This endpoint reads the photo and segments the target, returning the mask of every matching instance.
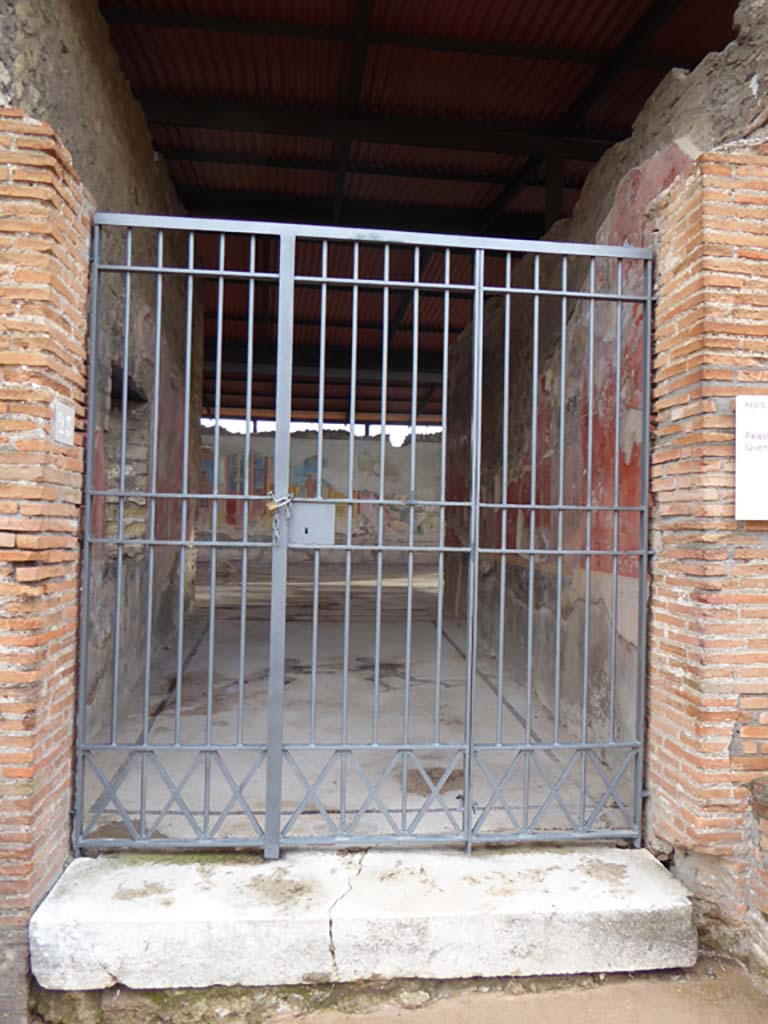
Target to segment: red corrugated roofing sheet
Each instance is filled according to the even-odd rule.
[[[575,0],[518,0],[502,3],[492,0],[442,0],[438,4],[432,0],[409,0],[409,3],[380,3],[376,5],[376,26],[393,31],[437,34],[464,38],[568,46],[596,49],[609,49],[616,45],[631,24],[638,20],[650,5],[650,0]]]
[[[374,0],[356,110],[358,115],[438,119],[476,125],[529,127],[538,132],[552,130],[600,69],[596,63],[458,52],[394,43],[381,34],[423,36],[587,51],[609,57],[650,9],[652,0],[479,0]],[[107,0],[104,6],[124,14],[110,28],[124,70],[137,95],[243,103],[350,113],[346,98],[357,0]],[[154,142],[161,151],[178,154],[169,165],[179,187],[295,197],[299,211],[303,199],[327,201],[329,213],[340,181],[336,166],[346,153],[345,197],[351,202],[462,211],[483,210],[491,205],[504,185],[486,178],[513,179],[526,158],[495,153],[355,142],[347,149],[330,139],[154,124]],[[645,53],[693,61],[728,42],[736,0],[687,0],[644,45]],[[626,66],[584,120],[591,130],[617,136],[627,134],[642,105],[664,75],[663,68]],[[247,29],[231,31],[128,22],[126,11],[156,16],[176,15],[247,21]],[[531,183],[509,203],[513,213],[540,215],[544,209],[544,189]],[[285,22],[291,29],[262,35],[254,28],[260,22]],[[591,165],[568,161],[566,175],[582,180]],[[296,25],[319,33],[320,39],[296,36]],[[566,195],[566,209],[575,199],[571,190]],[[402,177],[383,172],[401,167]]]

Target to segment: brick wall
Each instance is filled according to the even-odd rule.
[[[768,393],[768,144],[703,155],[672,186],[659,213],[658,299],[653,370],[655,423],[652,472],[653,509],[652,528],[653,563],[649,653],[648,785],[651,792],[648,827],[651,843],[673,847],[675,868],[717,920],[741,925],[743,952],[768,951],[765,917],[768,912],[768,628],[768,524],[734,521],[734,397],[740,393]]]
[[[14,110],[0,109],[0,1023],[26,1020],[26,925],[29,913],[53,883],[68,855],[72,775],[79,567],[78,541],[83,468],[82,442],[85,384],[85,352],[91,200],[72,169],[71,159],[49,127]],[[76,442],[71,447],[52,440],[52,400],[62,398],[76,413]]]

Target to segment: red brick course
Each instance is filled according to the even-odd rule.
[[[768,805],[753,795],[768,772],[768,524],[734,521],[734,449],[735,395],[768,392],[768,220],[768,146],[754,149],[703,155],[673,184],[660,210],[657,308],[653,362],[654,436],[652,462],[652,583],[649,633],[648,734],[649,839],[663,840],[685,855],[708,857],[697,894],[717,905],[735,923],[750,911],[768,912],[768,842]]]
[[[80,506],[82,489],[86,367],[85,350],[90,230],[93,202],[74,172],[68,152],[58,142],[51,128],[15,110],[0,109],[0,947],[0,1022],[25,1020],[26,986],[26,925],[30,913],[54,882],[69,854],[78,611]],[[76,410],[76,445],[71,448],[53,441],[51,403],[58,396]]]

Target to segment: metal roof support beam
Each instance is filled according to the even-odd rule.
[[[293,221],[304,224],[327,224],[328,210],[328,197],[294,197],[282,194],[255,193],[246,190],[202,188],[177,188],[181,201],[190,213],[197,215],[268,221]],[[345,202],[341,219],[343,224],[350,226],[361,226],[470,234],[475,230],[476,212],[437,206],[427,207],[412,204],[356,201]],[[516,238],[539,238],[543,228],[543,220],[540,216],[522,215],[510,215],[503,223],[504,232],[514,232]]]
[[[343,329],[350,332],[352,326],[351,321],[331,318],[325,321],[327,329]],[[248,323],[248,316],[244,314],[225,313],[222,318],[225,325],[229,323]],[[358,331],[374,330],[381,332],[381,320],[370,321],[358,320]],[[294,326],[305,326],[317,328],[318,324],[318,317],[294,317]],[[420,324],[420,334],[430,334],[443,335],[443,325],[428,325]],[[204,319],[215,322],[218,318],[218,312],[214,310],[204,312]],[[260,318],[263,325],[273,325],[278,321],[275,315]],[[449,327],[449,334],[459,334],[463,328]]]
[[[564,213],[564,162],[561,156],[550,155],[547,159],[546,166],[545,223],[547,231],[555,223],[563,217]]]
[[[159,150],[167,161],[269,168],[327,173],[336,170],[336,163],[327,160],[295,159],[226,150],[201,150],[170,148],[163,147]],[[389,177],[411,178],[419,180],[450,181],[475,183],[506,184],[509,180],[509,174],[483,172],[464,167],[450,168],[414,166],[353,162],[347,164],[347,174]],[[564,179],[564,187],[579,190],[584,185],[585,176],[570,175]],[[540,177],[530,182],[530,187],[545,188],[544,178]]]
[[[361,95],[372,14],[373,0],[358,0],[356,11],[351,50],[347,71],[343,101],[343,112],[348,115],[353,115],[357,112]],[[333,222],[340,223],[351,146],[351,141],[347,139],[336,142],[337,162],[332,212]]]
[[[346,381],[350,380],[349,347],[336,347],[327,351],[326,372],[326,381]],[[294,346],[296,362],[293,371],[293,378],[317,379],[319,372],[317,360],[319,351],[309,346]],[[222,366],[222,376],[245,381],[245,346],[227,344],[225,348]],[[358,367],[358,378],[361,383],[365,381],[381,382],[380,352],[376,350],[370,353],[360,349]],[[439,352],[437,359],[425,352],[420,360],[418,383],[427,385],[438,384],[442,381],[442,356]],[[411,382],[411,354],[405,349],[388,371],[387,378],[390,383]],[[267,357],[269,361],[261,361],[253,367],[254,378],[261,376],[270,377],[276,375],[276,363],[268,345],[265,352],[260,347],[260,354]],[[216,373],[216,362],[213,356],[215,346],[209,338],[204,359],[204,373],[210,377]]]
[[[326,139],[330,137],[351,142],[362,141],[440,149],[543,156],[556,153],[575,160],[596,161],[618,138],[581,130],[572,137],[542,131],[538,132],[512,125],[486,126],[447,119],[417,118],[367,114],[355,116],[298,107],[282,108],[251,102],[228,102],[213,100],[167,98],[163,96],[140,96],[148,122],[152,123],[265,134],[296,135]]]
[[[418,404],[417,411],[417,420],[433,399],[437,387],[436,383],[430,386],[423,397],[421,399]]]

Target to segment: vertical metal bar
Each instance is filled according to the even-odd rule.
[[[287,560],[287,509],[283,504],[275,512],[275,541],[273,546],[270,615],[270,647],[267,713],[268,717],[267,780],[264,850],[265,859],[276,859],[280,853],[283,736],[283,704],[286,622]],[[277,363],[274,490],[277,497],[288,494],[290,467],[290,429],[293,351],[294,289],[296,234],[283,229],[280,238],[277,339]]]
[[[115,591],[115,618],[113,636],[112,700],[110,730],[110,743],[114,744],[117,740],[117,728],[122,622],[122,606],[125,497],[127,430],[128,389],[129,377],[129,342],[131,318],[132,284],[132,228],[128,227],[126,231],[125,262],[127,269],[125,273],[125,286],[122,351],[121,414],[121,430],[119,460],[119,486]]]
[[[348,742],[349,675],[352,553],[351,549],[354,493],[354,478],[358,341],[359,288],[355,283],[352,289],[351,351],[349,412],[349,430],[346,525],[345,584],[343,639],[342,705],[342,719],[341,740],[344,745]],[[341,756],[340,803],[340,826],[343,833],[345,828],[347,781],[347,754],[343,751]],[[359,277],[359,243],[355,242],[353,249],[353,278],[356,282]]]
[[[611,595],[611,626],[609,656],[609,741],[614,743],[615,737],[616,671],[618,622],[618,566],[619,514],[616,508],[619,504],[621,438],[620,434],[621,414],[622,332],[622,305],[621,296],[623,284],[623,264],[620,257],[617,261],[617,293],[619,297],[616,301],[614,403],[613,502],[612,545],[613,549],[612,562]]]
[[[381,651],[382,601],[383,573],[383,538],[387,428],[387,389],[389,333],[389,307],[390,291],[388,285],[390,274],[390,247],[387,243],[384,247],[383,268],[382,322],[381,403],[381,423],[379,469],[379,495],[377,525],[377,568],[374,655],[373,731],[373,744],[378,743],[379,737],[380,671]]]
[[[526,690],[524,720],[525,743],[530,745],[532,737],[534,611],[535,601],[535,550],[536,512],[534,506],[536,502],[537,488],[538,409],[539,345],[540,311],[540,256],[534,255],[534,275],[532,360],[531,381],[532,386],[531,405],[531,446],[529,538],[528,577],[528,606],[526,648]],[[523,803],[522,816],[523,830],[528,828],[530,799],[530,771],[531,751],[525,751],[523,765]]]
[[[566,425],[567,344],[567,303],[568,269],[567,258],[564,254],[562,258],[561,275],[561,287],[563,293],[561,297],[560,350],[559,426],[558,479],[557,539],[556,603],[555,618],[555,668],[553,714],[553,743],[559,743],[562,642],[562,587],[563,565],[563,517]]]
[[[209,620],[205,742],[209,746],[212,742],[213,688],[215,657],[217,569],[218,511],[221,401],[223,334],[224,279],[226,235],[219,233],[219,272],[217,278],[217,307],[214,430],[213,482],[210,559]]]
[[[496,721],[496,743],[501,745],[503,736],[502,721],[504,702],[505,617],[506,607],[506,578],[507,560],[506,553],[509,510],[502,507],[500,546],[502,550],[500,557],[499,588],[499,607],[497,653],[497,698]],[[502,456],[501,502],[506,503],[508,498],[509,453],[509,383],[510,361],[510,326],[511,296],[508,291],[504,297],[503,371]],[[507,253],[505,260],[505,285],[508,290],[511,286],[511,254]]]
[[[594,376],[595,304],[595,257],[590,257],[589,274],[589,295],[588,373],[587,398],[588,419],[587,430],[586,516],[585,555],[585,590],[583,647],[582,712],[581,743],[586,744],[588,732],[588,710],[590,657],[591,571],[592,515],[593,448]],[[583,827],[585,820],[586,788],[586,751],[582,751],[580,789],[580,823]]]
[[[418,360],[419,308],[420,294],[418,286],[420,275],[420,246],[415,246],[413,252],[413,264],[414,282],[412,306],[411,369],[411,405],[410,428],[408,534],[406,609],[406,627],[403,702],[403,721],[402,742],[404,747],[408,746],[410,738],[410,697],[412,645],[414,542],[414,529],[416,473],[416,447],[418,404]],[[407,770],[409,758],[407,752],[402,758],[401,779],[402,792],[401,813],[401,827],[404,832],[407,828],[408,796]]]
[[[530,745],[532,725],[533,662],[534,618],[535,592],[535,556],[533,552],[536,546],[536,515],[535,506],[537,495],[538,406],[539,348],[540,313],[540,256],[534,255],[534,274],[532,361],[531,380],[532,389],[531,404],[531,446],[529,544],[528,610],[527,629],[525,729],[525,742]]]
[[[446,247],[444,254],[443,326],[441,388],[441,431],[439,511],[438,553],[438,583],[436,629],[435,696],[434,703],[434,744],[440,743],[441,686],[442,664],[442,642],[444,603],[444,555],[446,518],[445,514],[446,482],[448,403],[448,379],[450,327],[450,265],[451,251]]]
[[[149,455],[149,510],[148,533],[147,608],[144,677],[144,693],[142,715],[142,744],[148,744],[149,695],[151,672],[153,600],[154,570],[154,547],[156,516],[157,464],[159,422],[160,358],[161,354],[163,278],[160,268],[163,264],[164,233],[160,230],[157,237],[157,259],[158,271],[156,276],[153,384],[151,419],[151,435]]]
[[[345,594],[343,638],[342,709],[342,743],[347,743],[347,721],[349,670],[350,613],[351,607],[351,553],[353,506],[355,442],[356,391],[358,332],[358,286],[353,284],[352,295],[351,352],[347,485],[345,555]],[[353,275],[356,280],[359,275],[359,244],[354,244]]]
[[[189,462],[192,344],[194,281],[194,260],[195,234],[190,231],[188,235],[188,267],[190,271],[186,280],[185,366],[184,373],[184,422],[182,456],[182,486],[181,513],[181,528],[180,532],[182,544],[180,548],[179,570],[178,619],[176,681],[174,700],[174,744],[179,745],[181,741],[181,702],[183,685],[186,554],[188,523]]]
[[[352,285],[352,327],[349,384],[349,433],[347,451],[347,486],[344,575],[344,628],[341,697],[341,742],[347,743],[347,704],[349,689],[349,623],[351,596],[352,553],[350,547],[352,540],[352,508],[354,481],[354,440],[355,400],[357,369],[357,285]],[[358,272],[358,246],[355,242],[352,274],[356,280]]]
[[[309,719],[308,730],[308,741],[310,745],[314,745],[316,741],[316,711],[317,689],[317,662],[319,631],[319,591],[320,557],[320,550],[316,548],[313,553],[313,576],[312,609],[311,662]]]
[[[640,558],[638,586],[638,653],[636,719],[636,739],[639,744],[635,767],[634,788],[634,821],[637,831],[634,841],[634,846],[639,847],[642,841],[642,796],[643,792],[646,684],[647,577],[648,573],[649,487],[650,405],[650,368],[652,297],[652,263],[647,259],[644,269],[645,292],[642,375],[642,432],[641,455],[641,505],[640,546],[643,552]]]
[[[236,741],[239,746],[243,741],[245,666],[247,617],[248,544],[249,536],[249,517],[250,503],[248,499],[251,485],[250,467],[252,424],[253,358],[254,334],[255,281],[252,275],[248,282],[246,380],[244,459],[242,517],[242,533],[240,615],[238,689]],[[249,264],[249,273],[254,276],[256,267],[256,237],[252,235],[250,239]]]
[[[155,551],[156,505],[160,394],[160,372],[162,329],[163,287],[164,233],[159,229],[157,243],[157,263],[158,269],[156,278],[154,354],[150,465],[147,585],[147,619],[142,716],[142,744],[148,744],[153,622],[154,557]],[[145,835],[147,781],[146,776],[146,755],[141,755],[141,774],[140,835]]]
[[[409,744],[410,686],[412,643],[414,545],[415,529],[415,507],[413,503],[416,499],[416,457],[418,402],[419,332],[420,292],[418,287],[420,266],[420,248],[416,246],[413,253],[414,276],[414,285],[412,309],[411,398],[410,423],[408,538],[407,571],[406,618],[406,635],[403,708],[403,744]]]
[[[85,459],[83,547],[80,582],[80,604],[78,687],[78,703],[76,723],[75,812],[73,823],[73,845],[75,852],[80,852],[85,804],[83,757],[82,747],[86,741],[86,709],[88,686],[88,650],[90,615],[92,503],[93,477],[93,454],[96,408],[99,320],[99,272],[97,268],[100,262],[100,227],[94,224],[92,237],[91,260],[90,303],[88,341],[86,450]]]
[[[323,280],[321,287],[319,369],[318,398],[318,425],[316,491],[316,497],[321,500],[323,496],[324,434],[324,415],[327,332],[327,285],[324,280],[328,277],[328,243],[325,239],[322,243],[321,258],[321,276]],[[314,745],[316,738],[317,663],[319,630],[319,603],[320,551],[316,548],[313,554],[313,595],[310,700],[309,743]]]
[[[477,628],[477,603],[481,453],[484,325],[484,285],[485,251],[475,250],[472,341],[473,347],[473,363],[471,433],[470,527],[468,565],[467,620],[467,652],[465,706],[465,763],[463,805],[464,809],[465,849],[468,854],[472,849],[473,800],[472,787],[472,765],[474,753],[474,711]]]

